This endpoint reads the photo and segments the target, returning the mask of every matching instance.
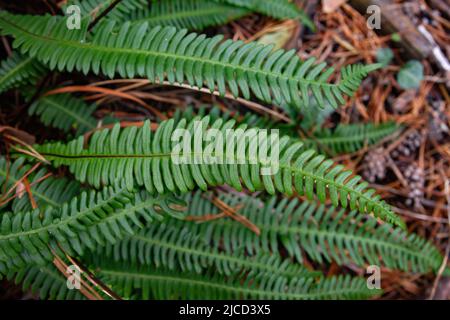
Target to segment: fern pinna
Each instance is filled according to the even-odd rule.
[[[90,71],[96,74],[102,73],[112,78],[118,73],[121,77],[130,78],[137,76],[146,77],[154,82],[185,83],[193,87],[206,87],[212,91],[217,90],[223,96],[228,89],[236,97],[250,99],[252,94],[264,102],[280,104],[285,103],[298,107],[308,107],[310,90],[319,105],[323,105],[325,100],[335,107],[345,102],[343,95],[352,95],[368,72],[377,69],[380,65],[353,65],[343,68],[340,82],[335,84],[328,83],[327,80],[333,72],[333,68],[325,69],[326,63],[315,65],[315,59],[311,58],[302,63],[293,50],[289,51],[279,50],[272,52],[272,46],[260,45],[254,42],[246,43],[241,41],[223,40],[223,35],[211,38],[171,27],[149,27],[147,23],[141,23],[131,26],[129,22],[119,25],[114,21],[107,21],[98,26],[91,36],[87,34],[88,21],[83,20],[81,30],[68,30],[65,18],[46,16],[22,16],[12,15],[6,12],[0,12],[0,28],[3,34],[15,36],[14,46],[20,49],[23,54],[28,54],[54,69],[71,71],[75,69],[86,73]]]

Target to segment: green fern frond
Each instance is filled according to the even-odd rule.
[[[0,93],[16,87],[20,85],[32,83],[40,77],[45,74],[45,67],[40,63],[33,58],[27,56],[23,56],[15,51],[10,57],[2,61],[0,65]]]
[[[144,229],[140,232],[121,241],[114,245],[107,245],[103,247],[98,247],[97,254],[111,258],[115,261],[129,262],[133,264],[146,265],[152,265],[158,268],[163,267],[170,270],[179,270],[200,273],[212,268],[218,273],[229,276],[243,273],[267,273],[271,274],[276,273],[287,278],[300,277],[316,277],[322,275],[317,272],[312,272],[303,267],[277,255],[258,254],[254,256],[246,256],[242,250],[236,250],[232,253],[222,252],[209,244],[180,224],[175,227],[171,224],[161,223]]]
[[[274,197],[264,202],[248,196],[228,194],[224,194],[219,197],[232,208],[240,203],[244,206],[238,212],[246,217],[260,229],[262,233],[258,236],[242,225],[229,219],[220,219],[206,223],[180,222],[170,221],[171,225],[176,225],[180,228],[188,228],[191,233],[196,234],[209,244],[215,247],[220,243],[225,251],[230,252],[244,248],[251,256],[260,252],[279,252],[280,246],[285,248],[289,256],[302,263],[304,254],[314,261],[321,263],[334,261],[340,265],[353,263],[359,266],[376,265],[407,271],[424,273],[432,271],[437,272],[442,263],[443,257],[435,246],[415,234],[409,234],[399,228],[393,228],[387,224],[379,224],[375,218],[359,215],[355,212],[346,213],[342,210],[317,205],[311,202],[285,199],[279,201]],[[220,210],[205,197],[204,193],[197,192],[185,196],[185,200],[189,205],[186,215],[201,216],[208,214],[217,214]]]
[[[7,276],[7,280],[13,280],[17,284],[21,283],[23,291],[31,290],[32,293],[38,293],[40,299],[61,300],[82,300],[86,298],[81,294],[79,290],[72,290],[67,287],[67,280],[52,264],[42,266],[31,266],[21,269],[16,272],[10,272]]]
[[[322,203],[329,197],[334,205],[358,210],[363,213],[373,213],[377,216],[395,224],[403,226],[403,222],[378,195],[374,195],[375,191],[367,188],[368,184],[358,176],[351,177],[351,171],[346,171],[342,165],[337,165],[311,150],[301,150],[302,143],[289,143],[290,138],[285,136],[280,138],[278,159],[267,160],[260,151],[269,144],[270,135],[259,135],[259,129],[253,129],[254,136],[249,138],[244,126],[234,137],[228,136],[228,129],[233,128],[235,120],[231,120],[224,123],[220,120],[210,124],[209,116],[189,122],[182,120],[175,124],[173,119],[162,122],[154,135],[150,129],[150,124],[147,120],[141,128],[133,127],[122,129],[117,125],[111,130],[96,131],[88,142],[81,136],[65,145],[58,142],[35,146],[36,150],[56,167],[66,165],[80,182],[87,182],[97,188],[104,184],[114,184],[118,177],[123,177],[130,191],[135,186],[144,186],[150,193],[187,192],[198,186],[205,191],[210,186],[217,186],[227,184],[238,190],[246,188],[251,191],[264,190],[271,194],[278,192],[288,195],[304,194],[311,200],[315,195]],[[192,137],[201,137],[201,141],[189,141],[191,150],[183,150],[176,156],[184,158],[184,164],[175,164],[173,160],[175,146],[180,143],[171,140],[176,129],[186,129]],[[222,150],[208,150],[209,142],[206,131],[208,127],[215,128],[222,135],[223,145]],[[279,169],[274,175],[263,175],[261,169],[267,166],[266,160]],[[205,163],[209,156],[218,156],[223,164]]]
[[[161,268],[157,269],[146,266],[142,267],[136,265],[112,262],[102,257],[93,263],[97,271],[96,275],[100,277],[106,283],[112,286],[113,290],[125,298],[140,299],[253,299],[279,299],[292,300],[321,299],[365,299],[380,294],[382,290],[369,290],[365,278],[352,278],[348,276],[341,276],[321,279],[316,282],[312,277],[302,278],[296,278],[288,280],[275,274],[267,275],[261,281],[258,277],[254,278],[232,277],[227,278],[213,273],[199,274],[165,270]]]
[[[42,96],[31,105],[28,111],[30,115],[36,115],[40,117],[41,122],[48,126],[54,127],[62,130],[66,132],[73,128],[77,128],[76,135],[79,135],[96,128],[96,120],[92,117],[92,113],[96,110],[96,104],[87,105],[83,100],[76,98],[69,94],[59,94],[61,95]]]
[[[314,24],[309,17],[292,2],[288,0],[263,0],[265,1],[257,0],[212,0],[218,2],[226,3],[240,7],[246,8],[259,13],[278,19],[299,19],[310,29],[314,31],[315,29]]]
[[[189,107],[184,110],[177,109],[173,117],[177,123],[182,119],[190,120],[198,116],[202,116],[209,115],[212,121],[220,119],[226,120],[233,119],[240,124],[246,124],[251,127],[255,127],[269,129],[278,129],[282,133],[288,135],[297,141],[304,143],[304,148],[311,148],[320,151],[328,152],[334,155],[338,154],[356,152],[366,146],[374,145],[383,139],[400,131],[403,127],[393,122],[389,122],[378,124],[369,123],[345,124],[340,124],[334,129],[320,128],[312,131],[311,136],[306,138],[300,137],[295,126],[291,124],[286,124],[278,122],[266,117],[251,113],[244,113],[242,116],[238,111],[233,114],[229,111],[224,112],[217,107],[202,106],[195,111],[193,107]]]
[[[17,270],[29,264],[37,264],[41,265],[53,258],[51,248],[58,250],[58,244],[70,255],[83,254],[85,248],[94,249],[97,244],[102,245],[115,242],[136,232],[136,227],[143,228],[142,220],[150,222],[156,219],[160,219],[163,212],[179,217],[180,213],[169,206],[180,203],[171,196],[150,197],[147,193],[130,193],[123,185],[115,187],[108,187],[98,192],[94,191],[86,192],[57,208],[48,207],[44,210],[37,209],[33,211],[2,214],[0,226],[0,273]]]
[[[40,170],[27,176],[30,187],[31,193],[39,208],[43,209],[48,206],[56,207],[68,201],[81,192],[81,188],[78,182],[64,178],[56,178],[52,176],[40,181],[48,172],[45,168]],[[16,184],[31,168],[30,164],[26,164],[24,158],[20,158],[9,164],[4,157],[0,157],[0,194],[3,194]],[[14,198],[11,205],[12,212],[23,212],[31,210],[31,203],[28,194],[24,191],[22,196]]]
[[[302,138],[301,140],[305,143],[305,147],[329,151],[334,155],[345,153],[350,153],[358,151],[367,146],[375,144],[384,138],[400,132],[401,128],[399,125],[394,122],[386,122],[378,125],[371,123],[343,124],[339,124],[334,130],[325,128],[318,129],[312,132],[312,138]]]
[[[118,27],[114,21],[106,21],[98,26],[91,37],[87,34],[87,22],[82,23],[80,30],[68,30],[64,17],[13,15],[3,11],[0,15],[0,28],[3,34],[15,37],[14,47],[21,49],[22,53],[35,57],[52,69],[72,71],[76,69],[85,73],[91,71],[96,74],[102,73],[112,78],[118,73],[121,77],[132,78],[137,76],[146,77],[153,82],[185,83],[193,87],[206,87],[212,91],[218,90],[222,96],[229,90],[236,97],[251,98],[252,94],[262,101],[279,104],[285,103],[298,107],[307,107],[309,103],[309,92],[312,92],[317,103],[322,106],[326,100],[334,107],[345,102],[343,95],[352,96],[365,76],[380,65],[351,65],[342,69],[341,82],[334,84],[326,82],[334,68],[325,70],[325,62],[314,66],[314,57],[302,63],[293,50],[285,51],[281,49],[272,53],[272,47],[250,42],[223,40],[223,35],[211,38],[171,27],[159,27],[149,28],[147,23],[138,24],[131,26],[128,22]]]
[[[249,10],[225,4],[217,3],[210,0],[166,0],[155,2],[145,9],[135,11],[127,17],[132,24],[148,22],[149,26],[165,25],[168,26],[170,25],[181,29],[184,28],[191,30],[201,30],[207,27],[222,25],[246,15],[250,13]]]

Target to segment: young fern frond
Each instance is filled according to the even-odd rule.
[[[196,223],[184,221],[169,223],[180,228],[187,228],[190,232],[199,236],[212,246],[216,246],[220,243],[226,252],[233,252],[243,247],[250,256],[262,252],[279,252],[281,247],[285,248],[289,256],[302,263],[304,254],[314,261],[321,263],[334,261],[340,265],[352,263],[362,267],[369,265],[377,265],[409,272],[437,272],[442,263],[443,257],[435,246],[415,234],[409,234],[399,228],[393,228],[387,224],[379,224],[373,217],[358,215],[355,211],[347,213],[332,207],[318,206],[312,202],[284,199],[279,201],[274,197],[264,202],[248,196],[224,194],[219,198],[232,207],[240,204],[244,206],[238,212],[254,223],[261,231],[259,237],[241,224],[226,218],[204,223]],[[204,193],[198,192],[186,195],[185,200],[189,205],[186,215],[201,216],[208,214],[217,214],[220,210],[205,197]]]
[[[45,67],[35,59],[28,56],[24,56],[16,52],[12,52],[14,53],[8,58],[2,61],[0,65],[0,93],[4,92],[8,90],[16,87],[20,85],[32,83],[40,77],[45,74]]]
[[[92,250],[98,245],[104,245],[108,243],[114,243],[128,235],[134,234],[136,227],[143,228],[143,221],[150,222],[156,219],[161,219],[161,213],[165,212],[179,217],[181,213],[169,206],[180,202],[170,196],[151,197],[146,193],[132,193],[123,186],[118,185],[115,187],[107,187],[98,192],[94,191],[86,192],[57,208],[48,207],[44,210],[37,209],[33,211],[2,214],[0,226],[0,273],[17,270],[31,264],[42,265],[53,259],[51,247],[56,251],[60,245],[69,255],[82,255],[86,247]]]
[[[275,274],[288,278],[299,277],[317,277],[322,273],[309,271],[305,268],[286,259],[282,259],[278,254],[270,255],[260,253],[254,256],[248,256],[244,254],[244,250],[236,250],[232,252],[222,252],[217,248],[212,246],[180,224],[176,226],[169,224],[161,223],[144,229],[140,232],[121,241],[114,245],[107,245],[103,247],[98,247],[97,254],[111,258],[115,261],[119,261],[142,265],[152,265],[158,268],[162,267],[169,270],[179,270],[199,273],[213,269],[217,272],[227,276],[245,273],[251,275],[260,273]]]
[[[72,128],[76,128],[76,135],[79,135],[96,128],[96,121],[92,114],[96,108],[96,104],[87,105],[84,101],[69,94],[59,94],[61,95],[42,96],[33,103],[28,110],[29,115],[37,115],[45,125],[57,128],[67,132]]]
[[[128,19],[133,24],[146,22],[151,26],[163,25],[168,26],[170,25],[181,29],[185,28],[191,30],[201,30],[207,27],[222,25],[251,13],[246,9],[220,3],[216,3],[210,0],[165,0],[155,2],[145,9],[135,11],[129,15]]]
[[[39,169],[38,171],[30,174],[27,177],[31,193],[38,207],[42,209],[48,206],[56,207],[68,201],[81,192],[81,187],[78,182],[64,178],[56,178],[52,176],[43,179],[49,172],[45,169]],[[31,165],[25,163],[25,158],[20,158],[9,164],[4,157],[0,157],[0,194],[4,194],[20,180],[31,169]],[[24,191],[12,200],[11,210],[16,213],[20,212],[24,212],[32,210],[30,199],[28,194]],[[12,195],[17,194],[14,191]]]
[[[71,290],[67,285],[67,280],[56,267],[51,264],[40,266],[28,266],[16,272],[9,272],[6,277],[9,280],[13,280],[17,284],[21,283],[23,291],[31,290],[32,293],[38,293],[40,299],[61,300],[81,300],[86,298],[77,290]]]
[[[96,131],[88,142],[81,136],[65,145],[59,142],[35,146],[36,150],[56,167],[63,165],[68,166],[70,170],[80,182],[86,182],[97,188],[104,184],[114,184],[121,176],[131,191],[134,186],[144,186],[150,193],[187,192],[198,186],[205,191],[210,186],[229,185],[237,190],[241,190],[245,187],[251,191],[264,190],[271,194],[278,192],[288,195],[305,194],[310,200],[316,196],[323,203],[329,197],[334,205],[358,210],[363,213],[373,213],[377,216],[390,222],[402,226],[403,222],[377,194],[358,176],[354,176],[341,165],[334,165],[333,160],[326,160],[324,156],[315,154],[313,150],[302,150],[300,142],[290,143],[290,138],[286,136],[279,138],[278,150],[274,150],[273,158],[269,160],[261,150],[273,148],[270,135],[259,134],[259,129],[246,130],[245,126],[231,133],[228,129],[233,128],[235,120],[224,122],[220,119],[211,124],[208,116],[188,122],[183,119],[176,124],[173,119],[163,121],[154,134],[150,130],[150,122],[146,121],[141,128],[133,127],[122,129],[118,124],[111,130],[107,129]],[[212,148],[208,136],[207,127],[216,129],[223,143],[220,148]],[[190,150],[175,150],[184,142],[179,142],[181,137],[175,138],[179,128],[185,130],[185,137],[196,137],[187,141]],[[272,171],[272,175],[265,174],[263,169],[278,168]],[[211,157],[215,158],[216,163],[210,163]]]
[[[315,59],[311,58],[302,63],[293,50],[285,51],[281,49],[272,53],[272,47],[251,42],[224,40],[221,35],[211,38],[171,27],[158,27],[150,28],[147,23],[136,24],[132,26],[129,22],[119,25],[114,21],[103,21],[90,37],[87,32],[88,21],[83,21],[81,30],[69,30],[63,17],[13,15],[6,12],[0,12],[0,28],[3,34],[15,37],[14,46],[45,64],[54,69],[71,71],[76,70],[97,74],[102,73],[112,78],[118,75],[125,78],[146,77],[153,82],[184,83],[193,87],[208,88],[212,91],[217,90],[222,96],[229,90],[234,96],[250,99],[252,95],[265,102],[279,104],[286,103],[293,106],[306,108],[309,104],[310,90],[318,104],[323,107],[325,100],[335,107],[345,102],[343,95],[352,96],[365,76],[371,71],[377,69],[380,65],[351,65],[342,69],[340,82],[334,84],[326,82],[334,68],[325,69],[326,63],[315,65]]]
[[[171,271],[161,268],[156,269],[146,266],[139,266],[135,264],[113,262],[103,257],[93,259],[92,266],[98,270],[96,274],[116,292],[125,298],[142,299],[257,299],[276,299],[295,300],[318,299],[366,299],[380,294],[382,290],[370,290],[367,286],[366,279],[343,276],[327,278],[322,278],[316,281],[312,277],[287,279],[276,274],[263,275],[255,278],[251,277],[233,276],[227,278],[212,272],[201,275],[197,274],[178,271]]]

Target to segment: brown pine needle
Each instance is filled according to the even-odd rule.
[[[98,92],[113,96],[115,96],[132,101],[147,109],[161,119],[166,120],[168,117],[155,108],[152,107],[142,100],[134,96],[127,93],[116,90],[106,88],[91,86],[67,86],[65,87],[59,88],[52,90],[48,91],[44,96],[46,96],[63,93],[84,92]]]

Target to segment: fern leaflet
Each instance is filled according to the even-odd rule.
[[[28,111],[30,115],[38,115],[40,119],[45,125],[54,127],[62,130],[66,132],[75,127],[77,130],[75,135],[79,135],[96,128],[96,120],[91,115],[96,109],[95,103],[89,106],[82,100],[74,97],[69,94],[59,94],[61,95],[46,96],[42,96],[31,105]]]
[[[0,65],[0,93],[16,87],[23,84],[27,84],[32,83],[41,76],[45,73],[45,67],[38,62],[34,59],[30,57],[23,56],[15,51],[10,57],[2,61]]]

